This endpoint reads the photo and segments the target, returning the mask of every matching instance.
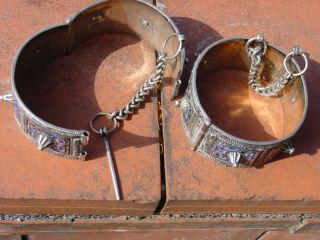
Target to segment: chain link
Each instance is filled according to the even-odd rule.
[[[251,62],[248,79],[248,84],[251,89],[259,94],[263,96],[277,96],[293,77],[302,75],[306,70],[308,66],[308,62],[305,54],[301,50],[299,46],[294,46],[293,52],[289,53],[284,60],[284,66],[286,71],[280,78],[273,81],[266,86],[261,85],[261,77],[263,69],[263,63],[262,59],[266,52],[267,43],[264,39],[263,35],[261,34],[254,38],[247,41],[246,48],[249,58]],[[302,56],[305,61],[305,68],[301,71],[297,73],[293,73],[289,66],[288,61],[295,56]],[[255,46],[251,47],[254,42]]]
[[[111,113],[107,112],[102,112],[98,113],[91,119],[90,124],[91,129],[96,133],[99,134],[99,130],[94,127],[94,123],[99,117],[104,116],[108,118],[114,122],[113,127],[107,131],[109,132],[113,131],[118,125],[117,123],[121,121],[126,120],[129,116],[133,114],[135,110],[139,108],[141,105],[156,87],[156,86],[162,82],[164,75],[166,65],[168,60],[175,59],[181,52],[183,47],[183,43],[185,39],[184,35],[176,33],[172,33],[164,42],[161,50],[158,54],[156,69],[154,74],[146,81],[145,81],[143,85],[130,101],[122,108]],[[168,56],[167,52],[165,50],[168,44],[170,39],[176,37],[179,43],[179,45],[176,51],[172,56]]]
[[[183,42],[185,39],[184,35],[176,33],[172,33],[164,42],[162,48],[157,59],[157,64],[155,74],[148,79],[128,104],[124,107],[116,111],[111,114],[112,119],[116,119],[117,122],[125,120],[134,113],[135,109],[138,109],[143,102],[145,102],[146,97],[150,95],[151,91],[153,91],[157,85],[162,82],[167,62],[167,60],[171,60],[177,57],[182,50]],[[168,56],[165,50],[169,41],[172,37],[177,37],[179,44],[177,51],[172,56]]]
[[[284,74],[281,78],[276,80],[272,82],[266,86],[261,85],[261,78],[263,67],[262,59],[263,55],[263,51],[261,46],[257,46],[257,47],[249,49],[249,57],[251,60],[251,64],[249,72],[248,83],[249,87],[253,90],[259,94],[263,96],[275,96],[279,94],[279,93],[290,80],[292,78],[292,74],[288,73]]]
[[[139,108],[141,104],[145,101],[146,96],[150,95],[151,91],[162,81],[165,69],[167,62],[166,58],[166,54],[160,54],[157,60],[157,62],[156,73],[147,80],[140,89],[137,93],[128,104],[124,107],[118,110],[113,112],[110,116],[118,121],[122,121],[128,118],[128,116],[133,114],[135,110],[135,109]]]

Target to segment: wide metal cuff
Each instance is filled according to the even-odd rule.
[[[66,55],[70,53],[88,39],[97,35],[110,32],[114,32],[135,34],[140,38],[150,44],[156,51],[160,51],[165,40],[173,33],[179,33],[179,31],[171,19],[154,5],[140,0],[110,0],[108,1],[99,1],[84,8],[78,13],[66,21],[66,23],[48,28],[34,35],[21,47],[17,53],[12,66],[11,80],[14,97],[15,116],[22,130],[27,136],[39,149],[44,150],[57,155],[74,159],[85,159],[87,154],[84,150],[84,146],[88,143],[89,137],[89,132],[85,130],[74,130],[56,126],[47,122],[35,115],[23,99],[23,83],[28,82],[26,73],[36,69],[42,63],[50,59]],[[173,86],[172,99],[177,95],[179,89],[180,83],[179,79],[183,68],[185,55],[184,47],[178,57],[172,60],[168,60],[169,70],[169,80]],[[174,54],[180,43],[177,38],[171,38],[166,48],[166,52],[170,55]]]
[[[254,141],[238,137],[229,133],[215,124],[215,118],[211,119],[205,111],[209,106],[204,107],[201,102],[198,95],[199,82],[209,73],[221,70],[231,70],[244,71],[248,72],[250,64],[245,49],[245,45],[249,38],[238,37],[234,38],[220,40],[207,47],[198,57],[194,65],[188,85],[183,98],[177,103],[181,110],[182,125],[187,136],[194,150],[208,158],[229,166],[238,167],[259,166],[271,161],[280,151],[286,149],[288,143],[291,138],[299,129],[305,117],[307,108],[307,93],[305,81],[303,76],[295,77],[280,96],[274,97],[273,99],[281,102],[282,107],[287,114],[286,123],[288,125],[287,129],[283,135],[274,140],[268,141]],[[284,72],[283,61],[286,55],[284,52],[269,44],[266,59],[268,63],[268,75],[271,81]],[[292,61],[291,66],[293,70],[301,70],[296,62]],[[246,91],[250,91],[246,81],[245,83]],[[204,91],[213,91],[207,87]],[[241,121],[237,126],[233,126],[241,128]],[[267,107],[272,111],[273,105]],[[227,81],[223,81],[227,84],[232,84]],[[227,122],[231,119],[223,119]],[[234,94],[234,91],[228,94]]]

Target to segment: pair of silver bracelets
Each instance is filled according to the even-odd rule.
[[[161,10],[152,4],[139,0],[106,0],[96,2],[86,7],[63,24],[51,27],[34,35],[19,49],[13,62],[11,78],[12,90],[1,96],[1,100],[13,103],[15,117],[18,124],[28,138],[35,144],[37,148],[62,157],[85,160],[87,154],[85,147],[89,140],[89,131],[68,129],[51,124],[37,116],[26,102],[25,85],[28,80],[26,73],[38,68],[43,62],[66,55],[94,36],[114,32],[134,34],[149,44],[157,53],[157,62],[154,73],[143,85],[126,106],[113,112],[105,112],[97,113],[89,124],[92,130],[103,138],[110,166],[112,171],[112,156],[108,141],[109,134],[116,130],[120,122],[126,119],[143,103],[150,94],[164,79],[164,71],[170,69],[172,92],[171,98],[180,108],[183,129],[194,150],[208,158],[229,166],[238,167],[258,166],[270,162],[280,152],[293,153],[294,149],[290,141],[302,124],[306,114],[308,97],[303,73],[306,71],[308,64],[306,56],[297,45],[288,55],[267,42],[261,34],[254,38],[236,37],[214,42],[198,55],[183,97],[178,97],[185,57],[184,38],[172,20]],[[234,113],[244,117],[256,116],[260,122],[265,122],[264,126],[253,126],[252,129],[259,127],[269,128],[270,137],[265,140],[255,140],[254,131],[248,139],[233,129],[243,129],[243,121],[234,122],[231,127],[220,122],[228,123]],[[237,71],[246,72],[246,77],[233,80],[208,76],[222,71]],[[215,109],[210,109],[210,104],[204,104],[200,93],[204,89],[212,93]],[[114,125],[109,128],[96,129],[95,120],[101,117],[107,117]],[[250,106],[250,99],[255,102],[252,113],[237,111],[237,105],[246,104]],[[282,112],[280,120],[275,113],[270,117],[262,112],[277,104],[277,111]],[[301,55],[305,62],[305,66],[302,71],[294,58]],[[114,185],[117,189],[117,177],[113,176]],[[206,80],[210,85],[218,87],[206,88]],[[225,109],[226,101],[233,106]],[[238,101],[235,97],[240,94],[236,91],[242,92]],[[212,110],[213,114],[207,114]],[[224,117],[222,122],[220,116]],[[227,90],[222,94],[223,89]]]

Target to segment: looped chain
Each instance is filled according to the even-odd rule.
[[[150,93],[157,85],[159,83],[162,81],[166,64],[167,64],[166,55],[167,54],[163,54],[158,56],[157,62],[156,73],[147,80],[140,89],[137,93],[128,104],[124,107],[116,111],[111,114],[112,118],[114,118],[118,121],[122,121],[128,118],[128,116],[134,113],[134,110],[139,108],[141,104],[145,101],[146,96],[150,95]]]
[[[101,116],[107,116],[111,121],[119,122],[127,119],[131,115],[133,114],[135,110],[139,108],[140,106],[146,99],[157,85],[162,82],[164,75],[166,65],[168,60],[171,60],[177,57],[180,53],[182,49],[185,38],[184,35],[173,33],[165,40],[162,47],[157,60],[156,70],[154,74],[147,80],[136,94],[131,100],[131,101],[122,108],[112,113],[107,113],[103,112],[95,115],[90,122],[90,128],[99,135],[99,131],[95,128],[93,124],[96,119]],[[168,44],[169,40],[174,37],[176,37],[179,43],[178,49],[176,51],[172,56],[168,56],[165,50]],[[118,126],[114,124],[114,128],[111,129],[112,131]]]
[[[112,113],[112,118],[114,118],[118,121],[122,121],[127,119],[129,115],[133,114],[135,109],[138,109],[143,102],[145,101],[145,97],[149,95],[152,90],[162,81],[164,75],[165,67],[167,63],[167,60],[171,60],[177,57],[181,51],[183,46],[183,41],[185,40],[185,36],[177,33],[172,33],[164,42],[162,48],[157,59],[157,63],[156,70],[155,74],[148,79],[143,85],[138,92],[126,106]],[[168,56],[165,50],[168,44],[169,40],[174,37],[177,37],[179,44],[177,51],[171,56]]]
[[[260,47],[262,51],[263,49],[262,55],[265,55],[267,50],[268,44],[265,40],[263,34],[259,34],[257,37],[249,39],[246,44],[246,51],[250,57],[250,52],[252,49],[252,47],[250,46],[254,45],[254,47]]]
[[[265,86],[261,85],[261,77],[263,68],[263,64],[262,59],[267,49],[267,42],[264,40],[263,35],[259,34],[256,38],[249,39],[246,45],[246,50],[248,54],[249,59],[251,60],[251,64],[249,72],[248,80],[248,84],[250,88],[259,94],[263,96],[274,96],[278,95],[288,82],[295,76],[300,76],[307,70],[308,64],[307,58],[305,54],[301,50],[300,46],[294,46],[293,51],[286,56],[284,60],[284,65],[286,73],[278,79]],[[297,73],[293,73],[289,64],[289,60],[290,60],[296,56],[302,56],[305,62],[305,66],[303,70]],[[259,43],[261,44],[254,47],[249,47],[254,43]],[[262,42],[263,48],[261,45]]]

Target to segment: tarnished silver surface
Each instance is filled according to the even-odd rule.
[[[39,64],[51,58],[66,55],[82,44],[86,40],[96,35],[109,32],[122,32],[133,33],[150,44],[157,52],[161,53],[165,41],[173,34],[180,34],[176,26],[169,17],[155,6],[147,2],[140,0],[108,0],[102,1],[100,0],[84,8],[70,18],[63,24],[48,28],[34,35],[21,47],[17,53],[12,66],[11,80],[14,99],[15,116],[19,125],[28,138],[40,149],[57,155],[74,159],[85,159],[87,154],[84,150],[84,146],[89,142],[89,132],[85,130],[74,130],[56,126],[45,121],[34,114],[28,107],[20,97],[21,90],[19,82],[28,81],[23,73],[36,69]],[[180,45],[181,41],[176,38],[172,38],[166,46],[166,53],[170,56],[174,56],[179,46],[179,53],[177,57],[166,62],[171,66],[170,76],[172,80],[172,99],[177,95],[180,84],[180,77],[183,68],[185,55],[184,47]],[[124,115],[118,114],[119,118]],[[7,100],[6,96],[2,99]],[[133,109],[124,109],[130,111]]]
[[[291,137],[297,132],[305,118],[307,107],[307,92],[305,82],[303,76],[295,77],[291,85],[286,87],[285,97],[283,98],[284,106],[288,102],[288,108],[290,108],[290,100],[298,98],[303,102],[301,111],[296,114],[301,114],[297,123],[294,123],[293,131],[278,139],[270,141],[252,141],[234,136],[215,125],[213,121],[205,111],[199,99],[197,87],[197,81],[200,81],[199,74],[226,69],[244,71],[248,71],[250,67],[250,62],[246,55],[245,46],[249,39],[240,37],[220,40],[207,47],[198,57],[194,65],[190,79],[186,90],[182,99],[176,102],[176,105],[180,107],[181,112],[182,125],[187,137],[191,144],[193,149],[208,158],[229,166],[240,167],[259,166],[271,161],[281,150],[287,153],[292,153],[294,150],[290,142]],[[268,61],[272,62],[272,57],[277,56],[277,63],[270,74],[274,79],[284,71],[278,62],[282,64],[287,54],[269,44],[267,52],[270,55]],[[300,68],[296,62],[293,60],[290,66],[299,72]],[[229,56],[237,57],[229,60]],[[228,57],[225,57],[226,52]],[[205,90],[210,92],[210,89]]]

